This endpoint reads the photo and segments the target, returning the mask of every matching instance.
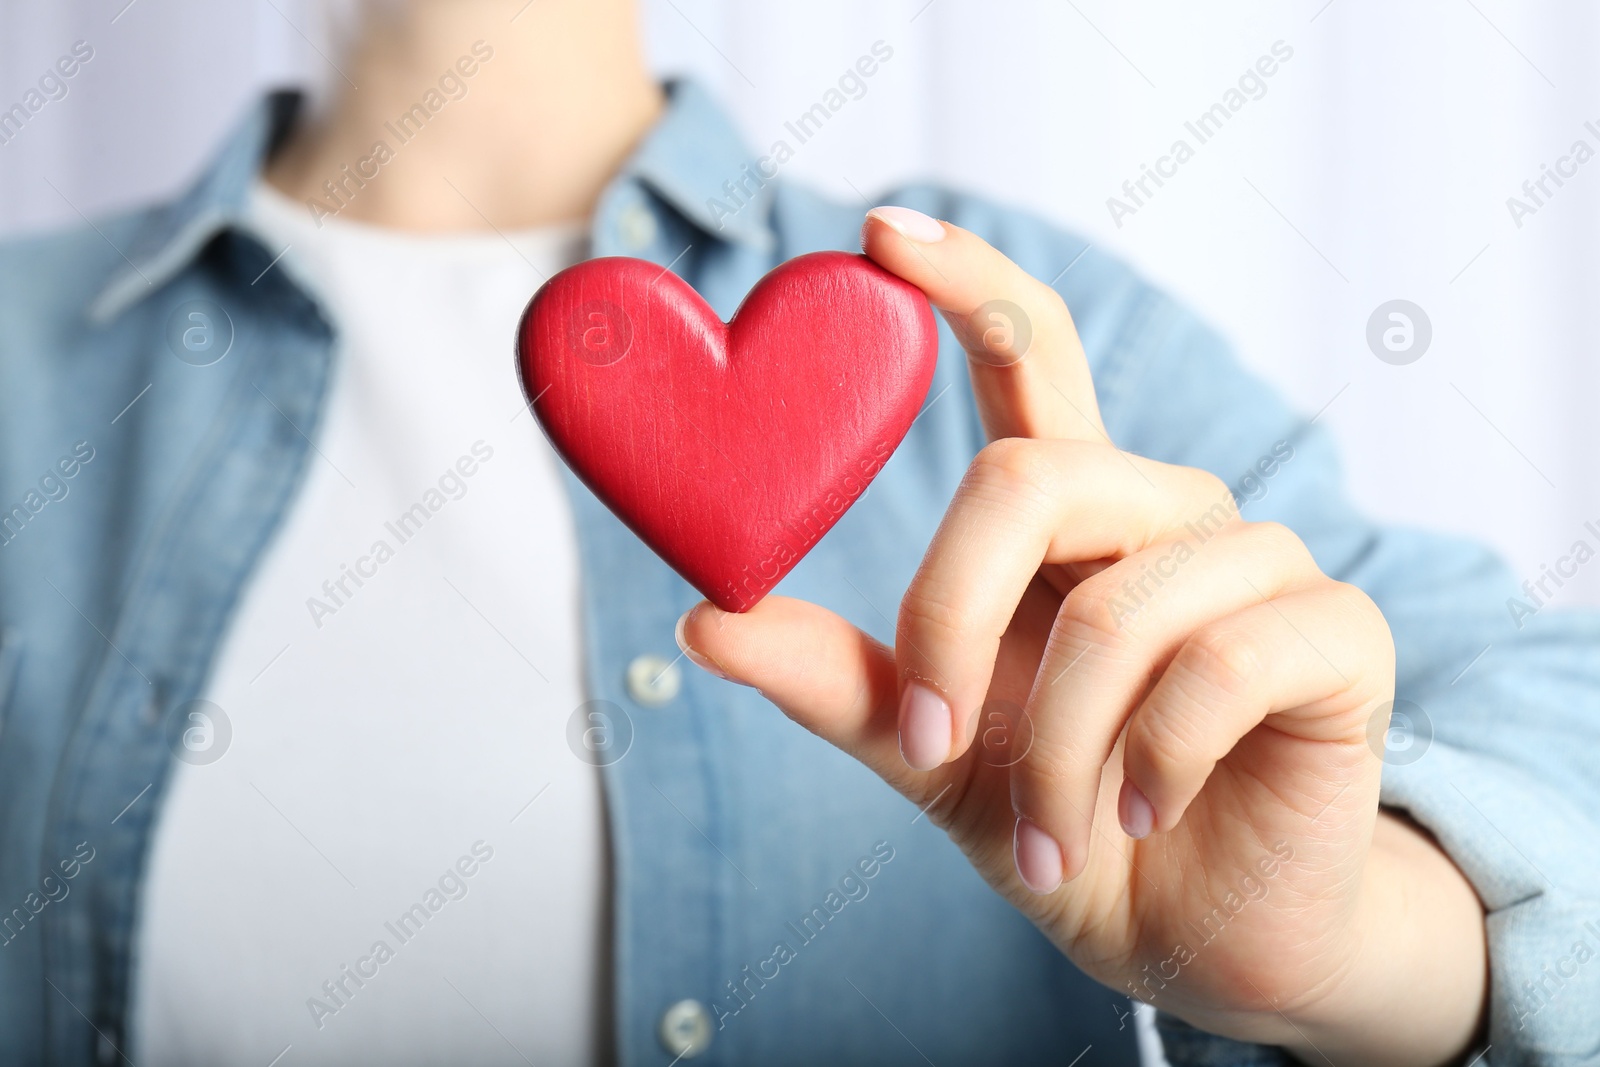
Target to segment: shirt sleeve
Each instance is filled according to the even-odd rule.
[[[1233,486],[1246,519],[1282,521],[1304,540],[1325,573],[1363,588],[1385,613],[1397,645],[1397,693],[1381,793],[1383,805],[1404,811],[1431,832],[1474,886],[1487,912],[1491,999],[1487,1053],[1479,1065],[1600,1065],[1600,672],[1600,613],[1561,610],[1554,579],[1527,587],[1489,550],[1457,537],[1376,525],[1355,510],[1345,496],[1329,434],[1290,410],[1267,386],[1241,368],[1218,338],[1170,300],[1143,290],[1095,358],[1102,405],[1109,431],[1120,447],[1158,459],[1208,469]],[[1173,1067],[1277,1063],[1260,1050],[1213,1038],[1164,1018],[1163,1036]],[[1565,576],[1600,550],[1599,518],[1572,533]]]

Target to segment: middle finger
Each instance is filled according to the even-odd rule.
[[[902,747],[910,766],[926,770],[966,751],[971,713],[982,705],[991,680],[999,643],[1028,585],[1042,565],[1122,558],[1165,539],[1188,522],[1218,529],[1238,519],[1232,497],[1219,479],[1202,471],[1159,463],[1088,442],[1004,439],[984,448],[959,488],[900,607],[895,656],[903,685],[899,718]]]
[[[1190,531],[1128,557],[1075,586],[1063,602],[1026,707],[1032,741],[1031,762],[1012,783],[1019,810],[1049,811],[1056,816],[1046,828],[1062,845],[1066,857],[1085,854],[1104,769],[1129,716],[1188,637],[1211,622],[1322,580],[1320,572],[1299,538],[1278,524],[1239,522],[1203,538]],[[1039,803],[1039,793],[1060,794],[1066,802]],[[1043,772],[1049,783],[1028,780]]]

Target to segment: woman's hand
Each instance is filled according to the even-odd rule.
[[[1214,475],[1118,452],[1103,429],[1086,359],[1061,298],[969,232],[903,209],[876,209],[862,232],[867,256],[923,289],[963,343],[989,444],[970,467],[902,603],[892,651],[816,605],[774,596],[740,616],[701,603],[679,622],[679,642],[701,666],[759,689],[795,721],[861,760],[941,825],[986,879],[1092,977],[1221,1035],[1287,1047],[1311,1063],[1445,1063],[1465,1052],[1479,1029],[1487,979],[1482,911],[1464,877],[1422,833],[1377,809],[1381,761],[1368,741],[1369,725],[1394,697],[1394,647],[1382,614],[1361,590],[1323,576],[1300,539],[1279,524],[1242,522],[1227,486]]]

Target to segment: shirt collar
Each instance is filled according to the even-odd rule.
[[[175,200],[150,210],[122,256],[125,262],[89,306],[89,317],[96,322],[106,322],[160,287],[187,266],[218,232],[240,223],[245,214],[250,188],[266,159],[290,128],[303,100],[297,91],[273,91],[246,114],[202,176]]]
[[[617,182],[636,178],[711,239],[772,246],[770,178],[765,178],[726,114],[699,85],[685,79],[667,84],[668,109],[621,169]],[[188,265],[217,233],[244,225],[250,189],[268,157],[291,128],[303,105],[303,95],[296,91],[276,91],[252,108],[229,136],[205,173],[176,200],[149,211],[130,246],[121,251],[126,261],[89,306],[89,316],[96,322],[108,321],[168,281]]]
[[[692,224],[713,238],[770,247],[775,240],[771,225],[772,174],[764,174],[762,165],[750,151],[727,114],[700,85],[686,79],[667,84],[669,104],[665,115],[647,135],[623,170],[623,176],[635,175]]]

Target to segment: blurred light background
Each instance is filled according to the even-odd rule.
[[[662,72],[691,72],[723,97],[755,146],[764,149],[878,39],[895,50],[866,91],[801,148],[783,172],[850,201],[903,178],[930,177],[1027,206],[1124,257],[1197,308],[1234,341],[1242,358],[1340,436],[1354,497],[1386,521],[1442,527],[1491,541],[1529,578],[1581,538],[1600,548],[1595,338],[1600,160],[1582,167],[1518,225],[1506,202],[1583,140],[1600,152],[1600,69],[1591,58],[1600,23],[1595,5],[1504,0],[1215,0],[1202,6],[1171,0],[925,0],[753,2],[749,0],[645,0],[651,53]],[[0,152],[0,236],[61,225],[170,194],[191,178],[237,113],[263,86],[331,77],[313,0],[0,0],[0,108],[11,106],[80,38],[95,47],[95,59]],[[1280,41],[1293,51],[1264,87],[1136,213],[1114,221],[1106,201],[1162,155],[1209,108]],[[1408,366],[1379,361],[1365,339],[1373,311],[1394,298],[1417,303],[1431,320],[1432,346]],[[1555,604],[1600,603],[1600,559],[1560,589]]]

